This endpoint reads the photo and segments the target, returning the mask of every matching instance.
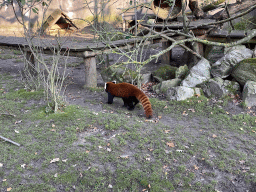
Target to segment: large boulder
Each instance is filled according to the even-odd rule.
[[[256,106],[256,82],[254,81],[247,81],[244,86],[243,93],[242,92],[242,97],[243,101],[247,107],[249,107]]]
[[[179,86],[181,82],[181,79],[175,78],[176,79],[166,80],[168,81],[163,81],[160,83],[154,86],[153,85],[153,90],[157,93],[166,93],[169,88]]]
[[[205,53],[205,57],[211,64],[214,63],[220,59],[224,56],[224,47],[216,46],[207,45],[206,48]]]
[[[171,100],[175,100],[179,101],[181,100],[185,100],[194,96],[195,95],[201,95],[201,91],[200,90],[202,89],[198,88],[193,88],[181,86],[177,86],[179,87],[173,87],[168,89],[167,92],[167,98]]]
[[[196,65],[191,68],[189,73],[186,78],[182,81],[181,86],[190,87],[195,87],[195,86],[204,82],[210,79],[210,66],[211,68],[209,61],[205,59],[201,59]]]
[[[154,75],[152,76],[157,76],[163,79],[163,80],[167,80],[175,78],[175,73],[177,69],[177,67],[174,67],[169,65],[166,65],[159,67],[157,70],[152,73]]]
[[[131,79],[136,79],[137,75],[135,71],[132,70],[127,67],[113,67],[111,66],[106,69],[102,71],[101,70],[101,75],[104,81],[107,82],[114,80],[116,80],[118,82],[124,82],[131,83]]]
[[[236,66],[231,75],[242,85],[243,85],[247,82],[245,81],[256,81],[256,58],[250,58],[252,59],[247,59],[242,61]]]
[[[218,77],[225,78],[229,76],[232,72],[235,66],[240,62],[245,59],[252,58],[253,51],[252,51],[244,46],[245,45],[238,45],[240,46],[236,46],[229,49],[228,50],[224,57],[223,57],[212,65],[211,72],[211,73],[214,77]]]
[[[240,91],[240,85],[236,82],[234,81],[224,80],[218,77],[211,79],[210,80],[199,85],[197,86],[201,88],[204,93],[206,97],[215,97],[220,98],[227,95],[234,95]]]

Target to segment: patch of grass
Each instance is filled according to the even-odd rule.
[[[0,59],[4,60],[11,59],[15,58],[15,56],[7,54],[8,55],[0,55]]]
[[[149,122],[136,115],[127,117],[123,109],[116,109],[111,105],[101,105],[108,110],[94,112],[85,107],[70,105],[55,113],[46,113],[44,102],[28,105],[30,101],[42,98],[43,92],[26,92],[10,75],[0,76],[1,81],[0,88],[0,113],[7,113],[6,109],[16,116],[0,115],[1,135],[21,144],[21,148],[6,142],[0,141],[0,161],[3,165],[0,169],[0,181],[6,180],[0,184],[0,191],[5,191],[9,186],[14,191],[138,191],[146,190],[151,191],[215,191],[215,189],[224,190],[223,186],[230,184],[230,178],[239,177],[244,186],[249,188],[251,183],[256,181],[254,174],[256,169],[255,152],[256,126],[255,117],[247,113],[233,115],[225,112],[225,102],[218,102],[212,105],[209,100],[203,97],[196,98],[185,101],[160,101],[156,99],[150,99],[155,113],[163,117],[157,122]],[[93,89],[88,90],[98,95],[102,94]],[[137,107],[131,114],[136,114]],[[55,158],[59,159],[52,163]]]

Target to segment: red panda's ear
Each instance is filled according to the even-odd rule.
[[[107,83],[105,83],[104,90],[108,89],[107,88]]]
[[[116,84],[116,81],[111,81],[115,84]]]

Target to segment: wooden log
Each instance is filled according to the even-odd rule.
[[[172,56],[172,52],[171,50],[167,52],[162,55],[162,60],[161,62],[165,64],[170,64],[170,63]],[[172,45],[172,42],[170,41],[165,41],[163,42],[162,43],[162,50],[164,50]]]
[[[96,62],[96,57],[94,56],[90,57],[84,57],[85,73],[85,87],[97,87],[97,79]]]

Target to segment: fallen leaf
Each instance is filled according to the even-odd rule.
[[[15,124],[18,124],[22,122],[22,120],[18,120],[20,121],[16,121]]]
[[[110,143],[107,143],[107,146],[110,146]]]
[[[182,115],[186,116],[189,115],[185,112],[187,111],[183,111]]]
[[[195,170],[198,170],[199,168],[199,166],[198,168],[195,164],[194,166]]]
[[[98,146],[99,150],[100,149],[104,148],[102,146]]]
[[[241,164],[244,164],[245,162],[246,161],[242,160],[238,162]]]
[[[4,182],[8,180],[6,179],[1,180]]]
[[[87,150],[86,153],[89,153],[91,151]]]
[[[165,133],[169,133],[171,131],[169,130],[164,130]]]
[[[150,161],[150,158],[146,158],[147,161]]]
[[[51,129],[52,132],[56,132],[56,129]]]
[[[58,176],[58,173],[57,173],[53,176],[56,177]]]
[[[24,168],[25,168],[26,164],[22,164],[21,167]]]
[[[149,148],[148,149],[149,151],[153,151],[153,149]]]
[[[187,109],[190,111],[194,113],[196,111],[193,109]]]
[[[158,116],[159,119],[163,118],[161,117],[163,116]]]
[[[174,143],[170,142],[165,143],[170,147],[175,147]]]
[[[114,187],[110,184],[109,183],[108,188],[112,188]]]
[[[168,108],[168,106],[165,106],[164,109]]]
[[[59,160],[59,158],[55,158],[51,160],[50,163],[58,162]]]
[[[10,187],[6,189],[8,190],[6,191],[11,191],[13,189]]]
[[[67,159],[63,159],[65,160],[62,160],[62,162],[67,162]]]
[[[213,133],[212,137],[215,138],[218,136],[214,134]]]
[[[52,124],[53,129],[55,126],[55,124]]]
[[[0,163],[0,167],[3,167],[3,165],[4,164]]]
[[[148,188],[151,188],[151,186],[152,185],[148,184]]]
[[[127,159],[129,158],[129,155],[121,155],[120,158]]]
[[[107,148],[107,151],[110,152],[112,151],[111,148]]]

